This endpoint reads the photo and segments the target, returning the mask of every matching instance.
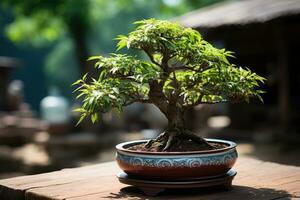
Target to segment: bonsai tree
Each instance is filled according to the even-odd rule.
[[[127,35],[118,36],[117,50],[124,48],[142,50],[150,60],[141,60],[136,57],[122,54],[111,54],[110,57],[94,56],[88,59],[95,62],[95,66],[99,71],[99,77],[87,81],[87,74],[73,84],[78,85],[76,90],[80,93],[76,98],[83,98],[83,106],[75,111],[81,112],[80,122],[89,115],[93,123],[97,121],[99,113],[114,110],[122,111],[123,107],[137,102],[142,103],[153,104],[164,114],[168,121],[167,129],[156,138],[149,141],[144,147],[150,151],[170,151],[172,147],[186,141],[191,141],[206,149],[215,148],[203,139],[190,131],[185,127],[184,112],[200,104],[211,104],[231,101],[236,102],[244,100],[248,102],[251,97],[257,97],[262,101],[260,94],[264,92],[255,88],[264,82],[264,78],[252,72],[247,68],[238,67],[228,61],[228,57],[233,57],[233,53],[224,49],[217,49],[202,38],[199,32],[190,28],[185,28],[176,23],[153,19],[148,19],[135,22],[137,28]]]

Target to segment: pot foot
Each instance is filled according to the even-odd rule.
[[[229,180],[231,181],[227,181],[226,184],[225,182],[223,186],[225,190],[229,191],[232,190],[232,180]]]

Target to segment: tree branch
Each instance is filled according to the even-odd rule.
[[[226,99],[226,100],[213,101],[209,102],[205,101],[196,101],[195,103],[191,104],[184,104],[183,107],[188,108],[186,109],[192,108],[200,104],[211,104],[222,103],[226,103],[230,102],[230,101]]]
[[[194,69],[187,66],[179,66],[177,67],[173,67],[169,70],[172,72],[177,71],[192,70],[190,71],[201,72],[198,70]]]
[[[172,94],[171,93],[170,104],[174,104],[174,103],[176,104],[178,98],[181,91],[180,88],[180,86],[176,77],[176,74],[174,70],[173,72],[173,76],[174,86],[174,90]]]
[[[155,60],[153,56],[146,48],[142,48],[143,50],[147,55],[151,61],[153,63],[162,68],[161,64],[155,61]]]
[[[149,99],[133,99],[129,101],[124,104],[123,106],[128,106],[129,105],[137,102],[142,103],[151,103],[153,102]]]
[[[164,82],[159,82],[156,80],[154,80],[149,82],[150,89],[149,92],[149,98],[154,105],[158,107],[161,112],[167,116],[167,112],[168,100],[163,92],[163,88]]]
[[[125,80],[134,82],[139,84],[143,84],[139,81],[138,81],[135,79],[131,77],[120,74],[116,74],[109,77],[114,78],[118,78],[122,80]]]
[[[230,102],[230,101],[226,99],[224,100],[214,101],[208,102],[202,101],[196,105],[203,104],[211,104],[222,103],[226,103]]]
[[[212,66],[210,66],[203,68],[195,69],[186,65],[182,65],[184,66],[172,67],[170,70],[172,71],[170,72],[184,70],[189,70],[199,73],[201,73],[207,70],[212,68]]]

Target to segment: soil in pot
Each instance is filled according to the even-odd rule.
[[[206,145],[203,145],[195,142],[191,140],[185,140],[176,145],[172,145],[168,150],[168,152],[181,152],[198,151],[202,151],[209,150]],[[143,152],[157,152],[157,148],[154,146],[149,147],[151,148],[147,148],[145,147],[146,143],[142,143],[144,144],[140,144],[129,147],[128,149],[131,150]],[[209,142],[209,143],[213,148],[214,149],[221,149],[227,147],[227,145],[225,144]]]

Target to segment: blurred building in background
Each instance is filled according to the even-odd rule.
[[[247,105],[243,104],[237,105],[230,105],[229,113],[231,118],[233,128],[249,129],[253,128],[266,127],[275,129],[280,128],[286,135],[291,133],[286,132],[293,130],[299,132],[300,108],[300,95],[299,91],[300,81],[300,66],[299,55],[300,42],[299,38],[300,32],[300,1],[296,0],[246,0],[242,1],[226,1],[191,12],[175,19],[185,26],[195,28],[200,30],[206,40],[214,43],[217,47],[222,48],[235,52],[236,59],[232,61],[238,65],[247,67],[268,79],[264,89],[267,93],[263,95],[264,100],[264,104],[254,103]]]

